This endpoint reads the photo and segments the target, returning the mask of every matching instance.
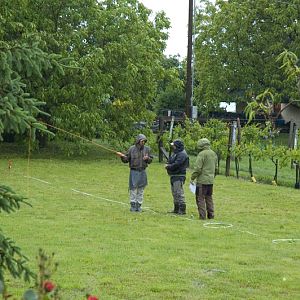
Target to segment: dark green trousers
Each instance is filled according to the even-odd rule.
[[[212,184],[208,185],[202,184],[197,184],[196,191],[196,203],[198,208],[199,216],[200,219],[206,219],[206,216],[209,220],[214,218],[214,205],[212,196],[213,192],[213,186]]]

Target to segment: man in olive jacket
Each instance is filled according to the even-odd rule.
[[[203,138],[198,141],[198,147],[200,151],[197,157],[194,171],[191,176],[191,181],[196,180],[196,203],[198,208],[199,214],[200,219],[206,219],[206,212],[208,219],[214,219],[214,207],[212,195],[213,193],[213,185],[217,170],[217,165],[218,161],[216,153],[210,149],[210,142],[207,138]]]
[[[152,161],[153,157],[150,153],[150,148],[144,145],[148,141],[144,134],[139,134],[136,139],[135,144],[130,147],[126,154],[119,152],[115,152],[121,159],[123,163],[129,163],[130,172],[129,179],[130,203],[130,212],[141,212],[142,210],[141,208],[143,200],[144,189],[147,185],[147,178],[146,169]]]

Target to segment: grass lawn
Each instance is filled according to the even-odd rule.
[[[215,222],[221,222],[232,227],[211,228],[204,226],[206,222],[199,220],[193,195],[185,184],[188,215],[181,217],[172,216],[166,213],[172,206],[169,180],[162,164],[155,162],[148,169],[149,186],[145,189],[144,213],[129,213],[128,192],[128,166],[110,154],[97,151],[86,158],[62,158],[50,153],[31,156],[29,162],[24,155],[10,153],[2,149],[0,156],[0,182],[10,186],[17,192],[27,196],[32,207],[23,206],[20,211],[9,215],[2,212],[0,225],[4,233],[15,241],[29,258],[31,268],[36,271],[36,256],[40,247],[48,253],[56,252],[55,258],[60,266],[52,279],[61,286],[62,299],[84,299],[86,293],[96,294],[102,299],[291,299],[300,299],[300,239],[300,209],[300,191],[292,188],[251,183],[231,177],[217,176],[214,193],[216,216]],[[21,281],[8,278],[9,291],[19,298],[28,286]],[[13,160],[13,168],[9,171],[7,167],[8,158]],[[278,239],[296,239],[289,242],[273,242]]]

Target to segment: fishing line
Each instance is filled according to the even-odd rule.
[[[78,138],[83,140],[87,142],[95,145],[103,149],[113,153],[117,153],[117,151],[104,146],[100,144],[88,139],[88,138],[83,137],[78,134],[73,133],[68,131],[47,123],[40,121],[40,123],[55,129],[57,130],[65,133]]]
[[[41,121],[39,122],[44,125],[50,127],[67,134],[74,137],[78,138],[84,141],[97,146],[105,150],[113,153],[118,154],[119,153],[115,150],[109,148],[79,135],[68,131]],[[28,197],[30,196],[29,181],[30,177],[32,179],[38,180],[40,180],[30,176],[30,167],[31,151],[31,147],[32,129],[30,125],[29,130],[29,135],[28,148],[27,167],[27,176],[27,193]]]

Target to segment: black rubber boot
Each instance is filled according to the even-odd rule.
[[[130,202],[131,208],[130,206],[130,211],[133,212],[137,211],[136,210],[136,203],[134,202]]]
[[[136,205],[136,212],[142,212],[141,205],[141,204],[137,202]]]
[[[168,211],[168,213],[171,213],[178,214],[179,210],[179,204],[178,203],[174,203],[174,209],[172,211]]]
[[[186,213],[186,204],[184,203],[182,204],[180,204],[179,207],[178,214],[181,215],[185,215]]]
[[[214,214],[208,213],[208,219],[214,219]]]

